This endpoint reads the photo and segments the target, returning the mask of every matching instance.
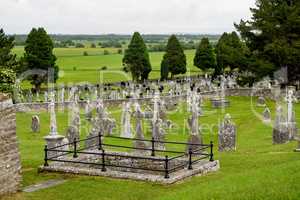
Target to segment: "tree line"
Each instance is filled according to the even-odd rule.
[[[266,76],[273,77],[275,72],[281,69],[286,69],[287,71],[285,84],[292,84],[300,81],[300,1],[290,0],[256,0],[256,8],[251,8],[252,16],[251,20],[245,21],[241,20],[239,24],[234,24],[240,36],[236,32],[228,33],[224,33],[220,38],[214,47],[206,36],[201,41],[197,47],[194,58],[194,65],[206,73],[211,73],[215,76],[225,73],[239,72],[239,78],[238,80],[241,85],[246,84],[252,84],[257,81]],[[10,91],[16,78],[16,74],[29,70],[36,69],[49,70],[54,71],[53,81],[57,81],[59,68],[56,64],[56,58],[53,52],[54,45],[50,35],[42,28],[33,28],[26,38],[25,45],[25,52],[21,59],[17,60],[15,55],[11,52],[14,46],[14,37],[6,35],[2,29],[0,29],[0,91]],[[147,47],[141,34],[135,31],[127,48],[124,53],[123,62],[124,70],[130,72],[134,81],[142,81],[147,80],[152,69],[150,61]],[[176,75],[186,73],[187,69],[186,67],[187,63],[182,45],[176,35],[171,35],[168,39],[167,45],[164,49],[165,53],[161,62],[161,80],[172,78]],[[48,74],[34,74],[27,77],[35,87],[38,91],[42,84],[48,80]],[[153,40],[157,40],[161,37],[154,35],[149,39]]]

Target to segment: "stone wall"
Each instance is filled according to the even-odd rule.
[[[271,89],[263,89],[255,92],[252,88],[234,88],[232,89],[226,89],[225,94],[227,96],[249,96],[247,97],[256,96],[260,96],[260,95],[268,99],[274,99],[274,93],[273,95]],[[34,110],[39,111],[47,111],[48,109],[48,103],[18,103],[20,104],[16,104],[16,108],[17,112],[26,112]],[[120,105],[124,102],[128,102],[128,99],[113,100],[107,99],[102,102],[107,106],[111,106]],[[207,99],[211,98],[215,96],[220,92],[218,91],[207,91],[205,92],[201,92],[202,97],[206,99]],[[163,97],[161,95],[161,98],[177,100],[184,100],[186,99],[186,95],[182,95],[180,96],[175,96],[169,97],[171,96]],[[140,99],[136,99],[141,103],[148,102],[152,100],[152,98],[144,98]],[[64,103],[56,103],[56,107],[62,106],[60,104],[64,104],[65,110],[67,108],[70,103],[71,102],[64,102]],[[79,101],[79,107],[84,108],[86,103],[85,101]]]
[[[13,193],[20,189],[21,175],[21,166],[16,133],[16,118],[15,109],[13,105],[12,100],[1,94],[0,95],[0,197],[5,194]]]

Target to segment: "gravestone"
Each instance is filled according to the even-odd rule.
[[[271,122],[271,112],[269,108],[267,107],[266,107],[263,112],[263,120],[266,124],[267,123]]]
[[[85,117],[87,121],[91,121],[92,117],[93,113],[92,115],[93,107],[90,101],[91,100],[87,100],[85,107]]]
[[[69,116],[70,118],[69,125],[67,129],[67,133],[66,136],[71,144],[73,142],[76,140],[79,140],[80,138],[80,113],[78,105],[78,103],[74,101],[75,102],[72,102],[71,116]]]
[[[130,104],[128,101],[127,103],[123,103],[123,109],[121,123],[122,128],[121,133],[121,137],[130,138],[132,138],[131,125],[130,120],[131,122],[131,115]]]
[[[165,142],[164,144],[165,138],[165,132],[162,127],[162,120],[160,119],[156,119],[158,120],[151,122],[153,123],[152,128],[153,126],[152,131],[152,135],[155,141],[156,141],[154,146],[156,150],[165,150]]]
[[[45,141],[46,139],[47,148],[53,148],[61,145],[64,138],[64,136],[59,135],[57,131],[56,115],[55,110],[55,96],[53,90],[50,95],[50,101],[49,105],[50,115],[50,132],[48,136],[44,137]],[[50,158],[59,155],[59,153],[57,152],[52,151],[48,151],[47,155],[49,159]]]
[[[193,93],[193,95],[191,99],[191,108],[192,114],[190,118],[188,119],[188,123],[190,131],[190,135],[188,139],[188,143],[189,143],[186,148],[187,153],[190,150],[195,151],[199,149],[199,146],[196,144],[202,144],[202,136],[200,132],[199,134],[199,124],[198,120],[199,116],[199,103],[195,93]]]
[[[32,132],[36,133],[39,132],[40,132],[40,120],[38,116],[37,115],[33,115],[35,116],[32,116],[32,120],[31,125]]]
[[[219,141],[218,148],[219,151],[235,151],[236,149],[236,126],[232,123],[231,118],[232,117],[228,114],[226,114],[223,122],[220,126],[219,128],[218,137],[219,138],[218,141]]]
[[[260,96],[257,100],[257,106],[261,107],[265,107],[266,106],[266,102],[264,97]]]
[[[136,149],[137,148],[147,149],[149,145],[144,141],[140,141],[145,139],[144,136],[142,128],[142,120],[144,116],[144,114],[141,110],[140,106],[137,102],[136,104],[135,112],[136,124],[136,134],[135,139],[138,139],[136,140],[135,140],[133,145]],[[151,152],[139,149],[138,149],[134,151],[139,154],[148,154]]]
[[[279,105],[278,104],[276,111],[276,115],[273,130],[273,144],[281,144],[285,143],[289,141],[289,133],[285,116],[284,116],[282,107]]]

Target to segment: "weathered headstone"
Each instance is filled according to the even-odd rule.
[[[219,140],[218,149],[220,151],[235,151],[236,149],[236,126],[232,123],[231,118],[232,117],[228,114],[226,114],[223,123],[220,125],[218,135]]]
[[[40,131],[40,120],[38,116],[37,115],[33,115],[35,116],[32,116],[32,120],[31,125],[32,132],[36,133]]]
[[[271,112],[269,108],[267,107],[266,107],[263,112],[263,120],[266,124],[267,123],[271,122]]]
[[[131,122],[131,116],[130,103],[128,102],[123,104],[123,109],[121,123],[122,128],[121,133],[121,137],[132,138],[131,125],[130,120]]]
[[[66,137],[67,137],[70,143],[74,142],[75,140],[79,140],[80,138],[80,114],[79,110],[78,103],[74,101],[73,103],[72,101],[72,106],[70,119],[69,124],[67,131]]]
[[[279,105],[276,110],[276,115],[273,130],[273,144],[281,144],[285,143],[289,141],[289,133],[287,125],[286,119],[284,116],[282,107]]]
[[[260,96],[257,100],[257,106],[261,107],[265,107],[266,106],[266,102],[264,97]]]
[[[133,145],[134,145],[135,148],[141,148],[134,151],[137,152],[139,154],[148,154],[151,152],[143,150],[142,149],[148,148],[148,146],[146,142],[141,140],[144,140],[144,136],[142,128],[142,120],[144,116],[144,114],[141,110],[140,106],[137,102],[136,104],[135,112],[136,124],[136,134],[135,139],[138,139],[136,140],[135,140]]]

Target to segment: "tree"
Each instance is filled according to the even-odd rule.
[[[91,47],[90,45],[91,48],[96,48],[96,44],[95,43],[91,43]]]
[[[300,79],[300,16],[300,1],[292,0],[256,0],[256,8],[251,8],[252,16],[251,20],[247,21],[241,20],[239,24],[235,24],[235,26],[245,41],[251,53],[252,59],[253,70],[258,77],[262,77],[267,75],[272,76],[275,70],[287,67],[288,71],[288,77],[289,83]]]
[[[215,75],[217,75],[223,73],[225,68],[230,68],[230,70],[239,69],[244,70],[247,66],[247,49],[243,42],[240,39],[236,32],[231,32],[233,33],[223,33],[223,34],[220,38],[216,46],[216,50],[217,66],[215,70]]]
[[[167,80],[168,79],[168,75],[169,71],[168,66],[166,62],[166,60],[163,60],[161,63],[161,71],[160,69],[161,75],[161,81]]]
[[[130,72],[131,72],[133,80],[135,81],[146,80],[148,79],[148,76],[152,69],[150,62],[148,51],[143,39],[139,33],[135,32],[132,37],[130,43],[128,47],[125,51],[123,59],[123,64],[126,69]]]
[[[194,59],[194,66],[196,66],[200,69],[204,71],[208,71],[206,70],[211,69],[215,68],[216,64],[216,59],[213,47],[212,46],[209,42],[209,39],[207,38],[203,38],[200,43],[196,51]]]
[[[171,78],[173,78],[173,76],[178,74],[182,74],[186,73],[186,57],[182,48],[178,40],[175,35],[171,35],[168,41],[168,43],[166,49],[166,53],[164,54],[163,59],[161,63],[161,70],[163,69],[166,72],[162,73],[162,71],[161,74],[168,74],[170,71],[171,75]],[[166,71],[167,69],[167,73]]]
[[[16,55],[12,53],[12,50],[14,46],[14,37],[10,36],[6,36],[3,29],[0,29],[0,91],[3,92],[12,92],[16,77],[16,73],[15,73],[18,67],[18,63],[16,60]]]
[[[58,78],[58,74],[59,68],[55,63],[56,57],[53,53],[53,43],[50,37],[44,29],[45,28],[33,28],[29,34],[26,40],[24,57],[25,65],[23,71],[28,70],[44,70],[51,71],[48,69],[53,69],[52,71],[54,72],[53,77],[55,83]],[[47,82],[48,78],[51,74],[45,73],[47,74],[35,74],[29,77],[28,78],[35,87],[35,91],[39,91],[41,84]]]

